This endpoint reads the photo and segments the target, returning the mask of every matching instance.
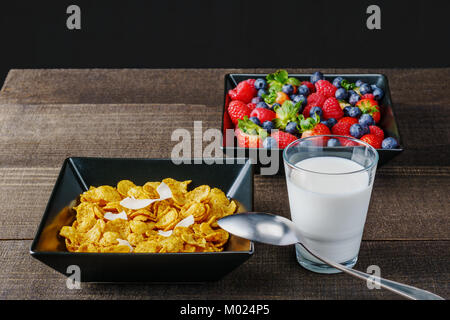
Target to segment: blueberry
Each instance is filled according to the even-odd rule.
[[[329,147],[334,147],[339,146],[341,145],[338,139],[334,138],[332,138],[328,140],[327,145]]]
[[[295,104],[299,103],[297,102],[302,102],[302,106],[305,106],[307,104],[307,100],[306,96],[298,94],[291,95],[291,101]]]
[[[318,71],[314,73],[313,73],[310,78],[310,82],[313,84],[315,84],[318,80],[322,80],[324,79],[324,75],[320,72]]]
[[[369,126],[365,125],[361,125],[363,129],[363,135],[368,134],[370,133],[370,129]]]
[[[269,149],[273,148],[277,148],[277,142],[275,138],[268,136],[263,142],[263,147]]]
[[[282,86],[282,92],[287,93],[285,94],[289,95],[293,94],[294,90],[294,87],[290,84],[286,84]]]
[[[313,117],[314,117],[314,114],[316,114],[320,117],[322,117],[322,109],[320,108],[321,107],[315,106],[310,109],[310,116]]]
[[[349,103],[353,106],[360,100],[360,96],[359,95],[355,93],[356,94],[352,94],[349,98]]]
[[[262,101],[263,101],[261,97],[257,96],[257,97],[252,98],[251,103],[255,103],[256,104]]]
[[[351,135],[356,138],[359,138],[363,136],[364,129],[363,128],[360,124],[356,123],[357,124],[353,124],[350,128],[350,135]]]
[[[296,134],[298,133],[297,124],[296,122],[288,122],[288,123],[285,128],[285,131],[291,134]]]
[[[347,106],[343,108],[344,116],[348,117],[349,115],[349,110],[352,108],[349,106]]]
[[[335,95],[336,99],[341,100],[346,100],[348,97],[348,93],[346,89],[344,88],[340,88],[336,90]]]
[[[269,107],[264,101],[260,101],[262,102],[257,103],[256,108],[264,108],[268,109]]]
[[[265,79],[259,78],[257,80],[256,78],[254,85],[255,89],[259,90],[261,89],[265,89],[267,87],[267,83],[266,83]]]
[[[265,89],[259,89],[257,93],[257,96],[262,98],[263,93],[265,95],[269,94],[268,93]]]
[[[264,123],[263,121],[262,128],[265,129],[269,134],[275,127],[272,121],[265,121]]]
[[[338,121],[334,118],[330,118],[326,121],[328,122],[328,127],[331,129],[337,122]]]
[[[336,88],[340,88],[341,87],[341,83],[343,79],[343,78],[339,76],[335,78],[332,83]]]
[[[374,84],[370,85],[370,86],[372,90],[373,91],[378,88],[377,85]]]
[[[370,114],[362,114],[358,121],[360,125],[364,126],[368,126],[375,125],[375,122],[373,118]]]
[[[359,118],[360,117],[362,113],[360,109],[357,107],[350,107],[350,109],[348,111],[348,116],[355,118]]]
[[[398,147],[399,145],[396,139],[392,137],[387,137],[389,138],[385,138],[382,142],[382,148],[385,149],[394,149]]]
[[[359,87],[364,83],[363,81],[358,79],[355,83],[356,86]]]
[[[332,118],[329,118],[329,119],[321,121],[321,123],[325,125],[331,130],[333,126],[337,123],[336,119]]]
[[[276,107],[280,107],[282,106],[278,103],[273,103],[272,106],[269,106],[269,109],[273,111],[274,111]]]
[[[261,124],[260,120],[256,117],[251,117],[248,119],[259,126],[261,126]]]
[[[306,96],[309,95],[309,89],[306,85],[302,85],[298,87],[298,89],[297,94],[300,95]]]
[[[381,100],[383,98],[384,94],[383,90],[379,88],[377,88],[373,90],[373,94],[375,99],[377,100]]]
[[[370,85],[363,83],[365,84],[362,84],[359,88],[361,94],[363,95],[368,94],[372,92],[372,90],[370,86]]]

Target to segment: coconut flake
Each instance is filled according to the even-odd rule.
[[[174,229],[178,227],[186,227],[186,228],[193,224],[194,224],[194,219],[193,215],[189,215],[189,216],[185,218],[179,222],[177,224],[174,228]]]
[[[158,230],[158,234],[163,235],[161,236],[169,237],[172,233],[173,231],[172,230],[166,231]]]
[[[172,198],[172,194],[171,190],[168,185],[163,182],[161,182],[159,186],[158,186],[156,190],[158,193],[160,197],[160,200],[164,200],[167,199]]]
[[[127,197],[120,201],[120,205],[128,209],[137,210],[142,209],[148,206],[152,203],[156,201],[159,201],[159,199],[136,199],[129,197]]]
[[[104,218],[111,221],[117,219],[119,219],[128,220],[127,213],[126,215],[125,211],[123,211],[117,214],[111,213],[112,212],[107,212],[104,214]]]
[[[133,248],[130,243],[126,240],[121,239],[117,239],[117,240],[119,243],[119,245],[126,245],[130,248],[130,252],[134,251],[133,250]]]
[[[161,201],[167,199],[172,198],[172,193],[169,187],[164,182],[160,182],[162,183],[157,187],[157,191],[160,197],[161,198],[155,199],[135,199],[134,197],[130,197],[124,198],[121,202],[120,200],[120,205],[128,209],[137,210],[142,209],[157,201]]]

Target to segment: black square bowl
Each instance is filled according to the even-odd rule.
[[[72,208],[78,196],[91,186],[112,185],[123,179],[128,179],[142,185],[147,181],[159,181],[168,177],[180,180],[192,180],[191,188],[204,184],[219,188],[239,204],[239,212],[251,211],[253,207],[253,167],[248,159],[234,159],[234,164],[210,164],[204,160],[199,164],[174,164],[170,159],[124,159],[90,158],[68,158],[64,162],[30,250],[31,255],[64,275],[71,275],[74,269],[68,267],[74,265],[79,267],[81,282],[205,282],[219,279],[246,261],[253,254],[254,246],[251,241],[231,236],[223,252],[191,253],[73,253],[66,250],[64,240],[59,234],[61,227],[73,223],[76,214]]]
[[[385,92],[384,98],[380,101],[381,111],[381,120],[379,125],[384,131],[386,137],[395,137],[399,143],[398,149],[377,149],[379,156],[378,168],[382,166],[398,155],[403,151],[399,130],[395,119],[392,101],[387,77],[382,74],[325,74],[325,79],[331,82],[336,76],[341,76],[351,82],[354,82],[359,79],[368,84],[375,84]],[[258,173],[260,168],[270,166],[262,164],[258,159],[253,159],[256,152],[251,152],[249,148],[238,148],[236,138],[227,140],[225,133],[227,129],[232,129],[232,125],[227,112],[228,105],[231,100],[228,95],[228,91],[236,87],[239,82],[249,79],[266,78],[267,74],[225,74],[224,97],[224,107],[222,117],[222,128],[223,138],[221,148],[225,151],[227,155],[243,155],[246,157],[251,157]],[[280,167],[279,173],[283,173],[284,169],[282,155],[284,149],[273,149],[269,152],[274,152],[278,154]],[[294,77],[302,81],[309,81],[311,74],[289,74],[290,77]]]

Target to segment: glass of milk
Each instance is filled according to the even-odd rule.
[[[323,256],[352,268],[356,263],[371,195],[378,159],[378,152],[367,143],[350,137],[329,135],[327,136],[313,136],[295,141],[285,148],[283,154],[290,208],[291,218],[303,235],[307,246]],[[320,273],[338,273],[337,269],[330,267],[313,257],[296,243],[296,254],[299,264],[309,270]],[[336,139],[340,140],[340,146],[327,147],[327,139]]]

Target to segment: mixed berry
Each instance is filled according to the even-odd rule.
[[[320,72],[313,73],[308,81],[303,81],[289,76],[286,70],[279,70],[262,78],[244,80],[227,93],[231,100],[227,109],[228,114],[235,128],[235,133],[239,147],[273,148],[277,147],[283,149],[290,143],[298,139],[310,136],[332,134],[357,138],[368,143],[378,149],[396,149],[399,145],[394,137],[384,137],[384,132],[378,125],[381,119],[381,109],[379,102],[384,96],[383,90],[374,84],[368,84],[358,79],[354,84],[339,76],[331,82],[325,79],[324,75]],[[328,139],[328,146],[341,146],[339,139]]]

